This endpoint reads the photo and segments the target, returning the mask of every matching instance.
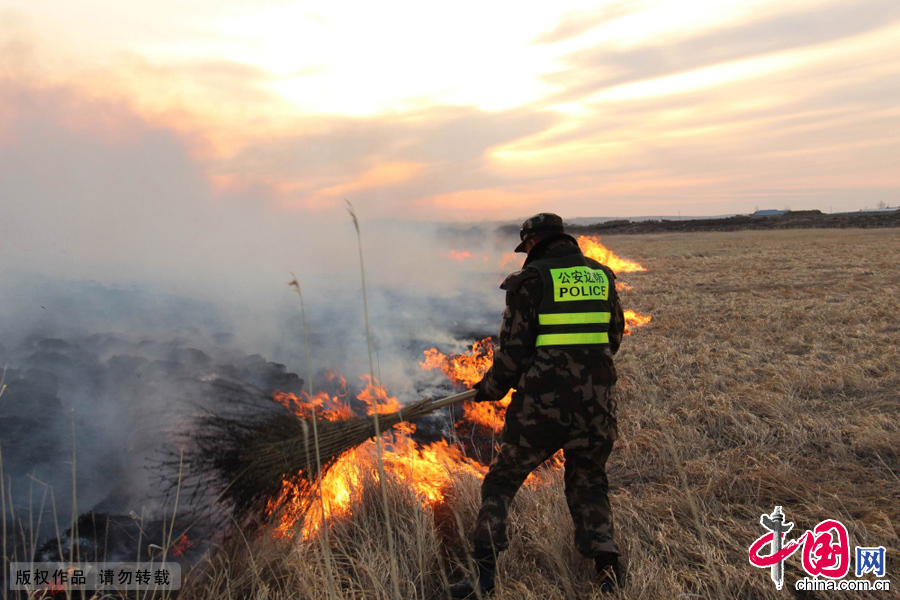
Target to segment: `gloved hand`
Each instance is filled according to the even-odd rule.
[[[473,399],[474,402],[480,402],[490,401],[494,400],[486,393],[483,388],[483,379],[472,386],[472,389],[477,391],[476,395]]]

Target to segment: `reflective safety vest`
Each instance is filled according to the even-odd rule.
[[[539,326],[535,346],[554,348],[582,348],[586,349],[608,347],[609,343],[608,335],[612,306],[609,300],[611,286],[614,285],[607,273],[598,262],[578,254],[558,258],[540,259],[527,266],[539,271],[543,286],[543,297],[538,310]]]

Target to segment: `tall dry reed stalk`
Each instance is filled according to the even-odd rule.
[[[385,507],[384,516],[388,533],[387,538],[389,554],[394,557],[394,539],[392,534],[391,519],[391,513],[387,496],[386,477],[383,461],[383,445],[380,435],[381,429],[379,425],[378,395],[376,393],[373,398],[373,418],[376,448],[376,459],[379,473],[382,483],[383,502]],[[346,205],[356,232],[359,254],[365,326],[368,355],[370,377],[375,378],[375,373],[372,352],[372,346],[369,319],[364,262],[364,256],[358,219],[351,202],[345,198]],[[399,596],[398,569],[395,558],[391,559],[391,579],[396,595]]]
[[[293,279],[288,285],[294,288],[300,300],[306,365],[305,363],[307,389],[307,393],[310,400],[310,408],[312,416],[312,427],[315,450],[316,478],[318,489],[321,489],[322,473],[322,458],[318,432],[318,425],[313,400],[312,363],[309,342],[309,332],[302,292],[297,276],[291,272]],[[328,536],[328,530],[325,518],[325,511],[320,511],[321,523],[319,540],[322,553],[325,560],[325,566],[328,573],[333,573],[332,556]],[[335,594],[333,577],[327,577],[326,582],[330,593]]]

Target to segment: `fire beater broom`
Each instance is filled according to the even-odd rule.
[[[217,500],[231,506],[238,521],[254,515],[263,515],[275,508],[284,482],[291,482],[303,500],[312,500],[317,480],[345,453],[399,423],[414,420],[441,409],[473,398],[477,391],[471,390],[439,399],[425,398],[406,406],[397,412],[368,416],[336,420],[299,416],[256,389],[219,379],[213,385],[226,393],[226,407],[233,410],[216,413],[208,412],[198,418],[192,433],[184,435],[185,449],[177,460],[173,458],[165,463],[170,469],[177,468],[181,474],[181,489],[193,489],[193,499],[208,498],[204,493],[210,490],[217,494]]]

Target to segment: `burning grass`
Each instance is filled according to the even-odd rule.
[[[625,304],[654,319],[627,339],[618,358],[621,379],[618,388],[620,435],[609,466],[617,534],[629,568],[629,583],[619,598],[780,598],[766,571],[749,566],[746,549],[761,533],[758,516],[779,504],[802,531],[829,517],[848,525],[852,545],[886,546],[889,574],[898,561],[900,509],[900,459],[898,315],[900,311],[900,240],[894,231],[839,231],[748,232],[608,238],[619,253],[640,258],[649,271],[628,276],[633,288],[622,292]],[[364,476],[352,485],[347,510],[328,522],[327,544],[267,537],[224,551],[193,575],[183,598],[393,598],[381,493],[374,464],[362,461]],[[559,468],[551,466],[538,473],[518,495],[510,522],[512,546],[500,559],[498,599],[600,598],[592,584],[590,564],[575,553]],[[445,584],[466,566],[462,553],[477,510],[479,474],[459,471],[447,482],[441,503],[424,503],[408,482],[387,472],[399,588],[403,598],[444,599]],[[803,575],[797,559],[786,562],[786,587]],[[889,597],[876,591],[867,597]]]
[[[186,435],[184,452],[166,466],[188,476],[174,482],[192,491],[195,498],[207,502],[212,495],[230,509],[239,523],[247,527],[265,517],[281,514],[280,532],[285,533],[304,517],[313,503],[319,482],[342,457],[368,440],[400,423],[418,418],[446,406],[472,397],[473,391],[438,400],[427,398],[401,408],[375,380],[369,379],[367,385],[357,398],[369,405],[371,416],[354,416],[345,410],[327,409],[316,411],[318,397],[309,402],[288,394],[277,394],[274,400],[245,385],[219,380],[216,385],[227,405],[216,412],[202,415]]]

